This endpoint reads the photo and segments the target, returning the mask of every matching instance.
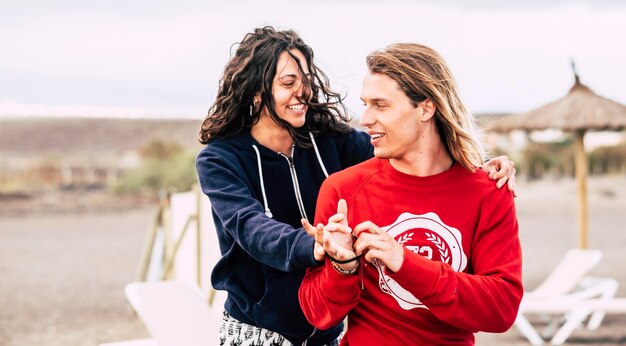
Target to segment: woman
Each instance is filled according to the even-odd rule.
[[[330,89],[327,77],[315,65],[311,48],[292,30],[278,31],[271,27],[264,27],[247,34],[225,68],[216,99],[201,127],[200,142],[206,145],[197,158],[198,175],[203,191],[210,199],[222,257],[213,270],[211,281],[214,288],[228,291],[223,322],[220,331],[221,346],[235,342],[239,345],[337,345],[343,326],[339,325],[323,331],[317,330],[308,323],[298,303],[298,289],[308,267],[322,264],[324,252],[314,251],[315,241],[301,227],[301,218],[312,220],[319,188],[328,175],[363,161],[374,155],[369,136],[350,127],[340,95]],[[515,171],[504,157],[498,164],[508,169],[498,173],[502,177]]]

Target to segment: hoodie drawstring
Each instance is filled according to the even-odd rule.
[[[260,182],[262,193],[264,203],[265,213],[269,218],[272,218],[273,216],[270,210],[268,205],[267,198],[264,185],[264,181],[261,163],[261,158],[260,153],[257,147],[253,144],[252,146],[255,151],[257,157],[258,169],[260,178]]]
[[[323,172],[326,178],[328,178],[329,175],[321,158],[316,142],[312,133],[310,131],[309,134],[316,156]]]
[[[265,190],[261,159],[260,153],[256,145],[253,144],[252,146],[256,154],[257,159],[258,169],[260,180],[261,190],[263,198],[265,213],[269,218],[274,217],[269,208],[266,191]],[[313,135],[310,131],[309,134],[316,156],[322,170],[327,179],[329,175],[324,164],[322,160],[315,140]],[[295,193],[297,194],[296,199],[301,201],[301,196],[299,196],[299,189],[297,186],[297,176],[293,176],[292,179],[295,179],[294,183]],[[302,216],[306,218],[305,214]],[[293,150],[292,155],[293,157]],[[300,211],[303,212],[303,210]]]

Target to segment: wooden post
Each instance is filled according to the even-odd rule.
[[[173,265],[175,261],[178,250],[182,242],[189,227],[192,222],[197,221],[196,215],[189,215],[181,232],[179,236],[176,241],[172,243],[171,248],[171,256],[167,257],[164,265],[164,270],[162,276],[162,280],[164,281],[170,278]]]
[[[143,282],[147,280],[148,273],[151,263],[155,242],[159,228],[163,228],[163,214],[164,210],[168,208],[167,201],[163,198],[162,198],[156,211],[151,225],[148,232],[142,253],[139,267],[137,275],[137,281]]]
[[[578,220],[579,238],[578,245],[580,249],[588,249],[588,225],[587,194],[586,183],[588,166],[584,146],[585,129],[575,131],[575,169],[577,182],[579,207],[578,214]]]
[[[173,234],[172,224],[171,217],[171,192],[166,190],[162,190],[160,194],[165,196],[167,203],[167,208],[164,208],[162,215],[163,245],[164,253],[162,265],[164,269],[163,276],[162,280],[166,280],[171,278],[169,271],[167,269],[167,263],[172,262],[175,255],[175,251],[176,243]]]
[[[202,236],[201,231],[202,229],[201,224],[202,220],[201,209],[202,200],[201,199],[203,194],[198,184],[194,184],[191,191],[194,191],[196,198],[196,251],[197,273],[197,281],[198,287],[203,288],[202,285]]]

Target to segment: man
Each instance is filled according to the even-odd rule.
[[[473,135],[473,121],[460,99],[451,73],[441,56],[430,48],[415,44],[394,44],[367,56],[368,73],[365,78],[361,97],[366,107],[359,123],[370,132],[375,158],[331,176],[323,185],[319,195],[316,214],[317,228],[302,222],[328,255],[324,266],[309,269],[299,291],[299,299],[306,317],[316,327],[323,330],[335,325],[348,315],[348,328],[341,345],[473,345],[475,331],[504,332],[513,324],[523,292],[521,280],[521,253],[512,192],[498,189],[479,168],[484,160],[481,147]]]

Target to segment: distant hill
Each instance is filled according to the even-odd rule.
[[[157,139],[166,142],[174,142],[184,147],[192,148],[201,147],[197,139],[198,132],[201,120],[155,119],[82,118],[55,118],[26,118],[0,119],[0,156],[10,157],[33,158],[49,155],[64,157],[112,157],[134,150],[153,139]]]
[[[110,159],[136,149],[154,139],[177,143],[185,148],[200,149],[201,145],[196,141],[201,120],[179,119],[140,119],[106,118],[52,117],[46,118],[32,117],[30,118],[0,118],[0,161],[4,158],[37,159],[41,157],[52,156],[66,158],[105,158]],[[502,116],[504,113],[476,114],[479,125],[485,121]],[[354,118],[352,125],[358,128],[358,119]]]

